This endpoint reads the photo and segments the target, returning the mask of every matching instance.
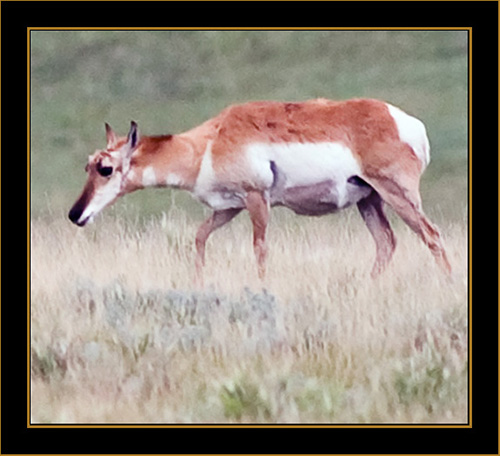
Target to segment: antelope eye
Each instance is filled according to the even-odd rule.
[[[106,177],[111,175],[113,171],[113,168],[111,167],[103,167],[99,166],[97,169],[98,172],[101,176]]]

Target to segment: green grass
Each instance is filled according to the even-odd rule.
[[[120,134],[125,134],[131,119],[136,120],[144,134],[176,133],[187,130],[216,114],[228,104],[257,99],[300,100],[317,97],[340,99],[355,97],[370,97],[384,99],[421,118],[427,126],[432,148],[432,162],[424,191],[431,195],[429,204],[455,208],[460,204],[457,214],[448,214],[456,220],[463,216],[464,190],[466,182],[467,128],[467,37],[465,32],[342,32],[338,31],[282,32],[175,32],[169,31],[147,32],[46,32],[32,32],[31,95],[32,99],[31,132],[31,179],[32,213],[36,216],[45,214],[49,208],[66,211],[77,197],[85,178],[83,169],[87,156],[104,145],[104,122],[109,122]],[[169,193],[163,198],[144,191],[134,197],[125,214],[150,214],[169,207]],[[447,188],[457,189],[456,197],[444,200],[440,196]],[[433,168],[443,171],[447,177],[445,183]],[[191,208],[186,197],[179,200]]]

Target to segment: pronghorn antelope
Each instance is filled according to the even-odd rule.
[[[226,224],[244,209],[248,210],[253,227],[253,243],[260,277],[265,276],[266,232],[271,206],[286,206],[298,214],[316,216],[335,212],[356,203],[376,245],[376,259],[372,271],[374,277],[384,270],[393,254],[397,241],[382,208],[386,202],[417,233],[429,248],[439,265],[449,273],[451,269],[438,230],[423,213],[419,191],[419,179],[430,159],[428,138],[422,122],[385,102],[369,99],[354,99],[340,102],[320,99],[295,103],[264,101],[230,106],[215,117],[182,134],[140,137],[136,123],[132,122],[128,137],[118,137],[106,123],[107,146],[90,156],[86,168],[88,179],[81,195],[69,212],[69,219],[81,227],[94,218],[97,213],[123,195],[147,187],[174,187],[190,191],[194,196],[213,210],[213,214],[201,225],[196,236],[196,268],[199,275],[205,259],[205,244],[211,233]]]

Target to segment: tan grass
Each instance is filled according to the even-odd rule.
[[[213,235],[208,244],[204,289],[194,288],[194,237],[199,221],[175,207],[167,213],[144,223],[124,221],[109,215],[82,231],[59,216],[50,222],[37,219],[32,222],[31,267],[31,420],[36,423],[232,423],[236,422],[307,423],[465,423],[467,419],[467,236],[465,224],[441,226],[454,271],[453,279],[445,278],[420,240],[401,223],[395,223],[398,245],[393,263],[379,279],[371,280],[369,274],[375,255],[374,242],[355,211],[333,217],[301,218],[280,210],[273,212],[269,235],[268,276],[260,283],[252,250],[250,224],[243,215]]]

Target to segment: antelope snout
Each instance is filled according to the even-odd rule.
[[[81,211],[76,208],[73,207],[69,212],[68,216],[71,221],[72,222],[79,226],[84,226],[78,222],[80,218],[81,214]]]
[[[82,227],[86,224],[89,219],[89,217],[84,218],[86,219],[81,220],[82,215],[83,211],[81,207],[77,204],[76,205],[72,207],[68,214],[69,219],[75,224],[80,227]]]

